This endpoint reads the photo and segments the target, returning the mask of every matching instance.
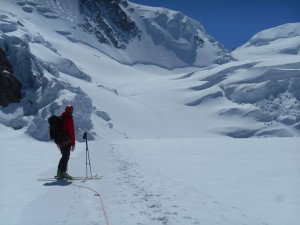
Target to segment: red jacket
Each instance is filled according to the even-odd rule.
[[[63,120],[63,124],[62,129],[63,132],[68,135],[71,141],[71,146],[74,146],[75,148],[75,134],[74,123],[72,114],[71,114],[67,112],[63,112],[61,116],[62,116]]]

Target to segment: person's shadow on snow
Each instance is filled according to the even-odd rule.
[[[42,185],[47,186],[67,186],[71,184],[72,184],[72,182],[67,180],[61,179],[63,180],[52,181],[54,182],[45,183]]]

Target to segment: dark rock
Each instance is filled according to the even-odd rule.
[[[5,55],[5,53],[0,47],[0,105],[2,106],[6,106],[11,103],[14,103],[19,102],[22,97],[21,91],[22,85],[13,75],[12,72],[12,67]]]
[[[93,33],[96,35],[99,42],[105,44],[113,44],[115,48],[123,49],[127,48],[125,44],[135,37],[140,36],[140,32],[137,26],[133,20],[131,20],[127,13],[124,11],[123,7],[127,8],[128,4],[127,1],[121,0],[103,0],[99,1],[95,0],[80,0],[80,10],[84,21],[82,26],[86,32]]]

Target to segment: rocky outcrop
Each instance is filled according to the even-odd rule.
[[[126,45],[131,39],[136,37],[140,35],[140,31],[134,21],[130,19],[126,12],[124,10],[127,6],[127,1],[121,0],[112,1],[110,0],[103,0],[99,1],[91,0],[81,0],[79,1],[81,16],[82,14],[83,22],[82,26],[86,32],[95,34],[97,38],[100,43],[109,44],[113,44],[113,46],[119,49],[125,49]]]
[[[6,106],[11,103],[14,103],[19,102],[22,97],[21,90],[22,84],[13,76],[12,71],[12,67],[7,59],[5,55],[5,52],[0,47],[0,105],[2,106]]]

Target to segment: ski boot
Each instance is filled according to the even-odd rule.
[[[55,177],[57,179],[63,179],[64,177],[64,172],[60,170],[57,170],[57,173]]]
[[[69,175],[69,174],[65,172],[63,175],[63,178],[68,180],[72,180],[73,178],[73,177]]]

